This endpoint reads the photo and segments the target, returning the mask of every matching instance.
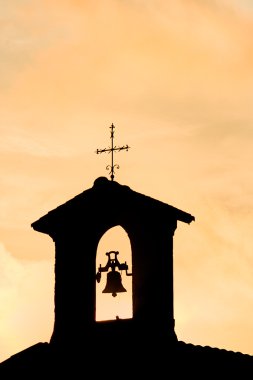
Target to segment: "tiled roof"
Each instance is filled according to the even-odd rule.
[[[158,345],[153,342],[145,343],[131,341],[131,345],[126,345],[124,341],[117,341],[94,342],[93,350],[89,350],[89,347],[85,346],[85,342],[80,342],[80,347],[70,347],[58,352],[47,343],[38,343],[0,363],[0,379],[10,379],[12,375],[17,375],[21,378],[37,378],[36,374],[43,376],[55,374],[61,374],[71,370],[72,376],[76,370],[79,375],[83,373],[90,377],[87,371],[94,371],[92,377],[98,378],[110,372],[110,379],[131,378],[140,375],[144,378],[155,373],[157,378],[171,378],[180,379],[184,376],[200,379],[227,379],[232,378],[247,379],[252,377],[253,363],[253,356],[237,352],[205,346],[200,346],[180,341],[173,346],[167,347],[163,344]]]

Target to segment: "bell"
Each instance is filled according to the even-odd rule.
[[[121,276],[119,272],[115,271],[110,271],[107,275],[107,282],[105,288],[102,292],[103,293],[112,293],[112,297],[116,297],[118,292],[126,292],[126,290],[123,286],[121,280]]]

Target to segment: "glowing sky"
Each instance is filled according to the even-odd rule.
[[[33,230],[30,224],[50,210],[92,186],[96,177],[109,175],[105,168],[110,162],[109,155],[96,155],[94,150],[110,146],[110,124],[115,123],[115,144],[129,144],[129,152],[120,152],[115,159],[120,166],[115,178],[118,182],[192,214],[197,220],[189,225],[179,222],[174,239],[175,307],[176,331],[178,338],[186,342],[253,354],[253,178],[253,126],[253,2],[249,0],[103,0],[0,0],[1,48],[0,75],[1,182],[0,196],[0,361],[38,341],[49,341],[53,329],[54,245],[50,238]]]

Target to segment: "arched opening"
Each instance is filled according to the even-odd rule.
[[[103,293],[107,283],[107,274],[110,272],[102,272],[100,283],[96,282],[96,321],[121,319],[132,318],[133,313],[132,288],[132,276],[127,276],[125,270],[119,271],[121,274],[122,285],[127,291],[118,293],[114,298],[111,293]],[[96,260],[96,272],[101,264],[102,268],[107,265],[108,259],[107,252],[114,251],[119,251],[117,258],[120,263],[127,263],[128,267],[128,273],[132,273],[132,256],[130,240],[125,230],[121,226],[117,226],[110,229],[103,235],[98,244]]]

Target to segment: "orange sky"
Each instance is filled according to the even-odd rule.
[[[96,1],[52,0],[14,0],[0,2],[1,15],[0,110],[1,129],[0,246],[0,361],[38,341],[49,341],[53,329],[54,245],[49,237],[32,230],[31,223],[49,211],[91,186],[98,176],[108,176],[105,166],[111,162],[108,155],[96,155],[94,150],[110,146],[110,124],[115,123],[115,144],[131,146],[130,152],[119,152],[115,158],[120,167],[116,174],[116,181],[192,214],[197,220],[190,225],[179,223],[174,239],[175,307],[176,331],[179,340],[253,354],[253,283],[252,228],[253,220],[252,139],[253,105],[253,8],[251,1],[241,0],[177,0],[100,0]],[[115,250],[128,250],[124,234],[107,238]],[[108,305],[100,304],[99,311],[107,317]]]

